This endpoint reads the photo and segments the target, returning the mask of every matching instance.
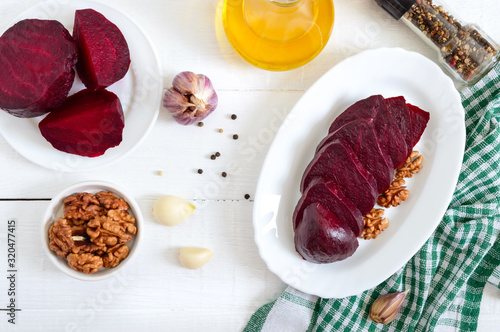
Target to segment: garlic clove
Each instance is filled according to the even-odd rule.
[[[173,116],[176,121],[181,124],[186,125],[201,121],[214,111],[218,105],[218,98],[212,83],[208,77],[202,74],[197,74],[188,71],[180,73],[173,78],[173,87],[167,90],[163,99],[163,105]]]
[[[195,106],[188,99],[188,98],[173,88],[169,88],[165,94],[163,101],[164,106],[169,109],[172,115],[181,115],[188,107]]]
[[[183,266],[189,269],[197,269],[203,266],[210,260],[213,255],[212,251],[206,248],[185,247],[180,249],[179,256],[179,260]]]
[[[208,106],[212,109],[215,109],[218,105],[218,98],[212,83],[208,77],[202,74],[198,74],[199,80],[199,85],[198,90],[195,94],[196,97],[203,99]]]
[[[181,223],[191,215],[195,209],[195,205],[188,202],[181,198],[171,195],[167,195],[159,198],[154,202],[153,209],[153,213],[154,217],[160,224],[168,226],[173,226],[177,225]]]
[[[405,298],[409,290],[403,291],[405,292],[389,293],[381,296],[375,300],[370,308],[370,313],[369,315],[372,320],[377,323],[387,324],[391,322],[396,316],[401,308]]]
[[[185,95],[191,95],[196,93],[201,90],[199,85],[200,81],[199,79],[199,75],[189,71],[185,71],[180,73],[175,76],[172,83],[174,89]]]

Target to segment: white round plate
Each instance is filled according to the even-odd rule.
[[[19,21],[27,18],[50,19],[59,20],[72,34],[75,10],[89,8],[95,9],[120,28],[129,46],[131,61],[130,68],[125,77],[107,88],[119,97],[123,108],[125,119],[125,127],[123,133],[123,140],[119,146],[107,150],[102,156],[91,158],[74,155],[57,150],[43,138],[39,131],[38,124],[44,116],[27,119],[17,118],[5,112],[0,110],[0,132],[9,144],[22,155],[29,160],[43,167],[63,171],[85,171],[95,169],[121,159],[141,143],[153,127],[159,112],[162,91],[161,68],[155,52],[150,42],[142,30],[128,17],[115,9],[101,3],[85,0],[65,1],[63,5],[58,1],[49,1],[30,8],[14,20],[5,30]],[[77,76],[69,95],[85,88]]]
[[[459,95],[452,82],[436,64],[419,54],[399,49],[382,48],[363,52],[338,64],[317,81],[304,95],[291,111],[272,143],[263,166],[257,186],[253,216],[255,238],[260,254],[270,270],[280,277],[284,282],[304,292],[326,298],[340,298],[358,294],[377,285],[389,277],[405,264],[427,240],[440,222],[451,199],[459,174],[464,152],[465,140],[464,112]],[[292,225],[292,214],[300,196],[299,187],[300,180],[307,165],[313,157],[316,146],[327,133],[331,122],[352,103],[375,94],[382,94],[385,98],[402,95],[410,103],[430,112],[430,121],[421,139],[415,148],[424,156],[423,169],[407,182],[411,195],[408,200],[396,208],[389,208],[386,213],[390,221],[389,227],[374,240],[359,239],[359,247],[353,256],[343,261],[327,264],[316,264],[303,260],[295,250]]]
[[[133,196],[126,191],[115,184],[103,181],[86,181],[71,185],[54,196],[49,203],[42,221],[42,232],[41,236],[44,249],[49,258],[54,264],[58,268],[66,274],[74,278],[86,281],[94,281],[106,279],[118,273],[125,266],[134,260],[143,241],[143,217],[139,207]],[[68,265],[67,260],[56,255],[56,253],[49,248],[49,229],[56,220],[64,216],[64,199],[69,196],[78,193],[86,192],[94,194],[101,191],[108,191],[125,200],[129,205],[129,212],[135,219],[135,225],[137,228],[137,232],[130,242],[126,243],[130,250],[128,257],[121,262],[116,268],[100,268],[97,272],[90,274],[85,274],[75,270]]]

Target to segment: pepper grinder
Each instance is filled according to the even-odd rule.
[[[474,85],[491,70],[500,59],[499,46],[476,25],[463,22],[450,12],[446,4],[440,0],[374,0],[396,19],[402,21],[415,32],[427,43],[436,50],[443,65],[451,74],[455,78],[464,85],[469,86]]]

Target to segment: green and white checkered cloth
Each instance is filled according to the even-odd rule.
[[[253,314],[244,331],[288,332],[297,331],[473,331],[477,329],[478,318],[484,285],[489,282],[500,289],[500,175],[500,64],[481,81],[462,93],[462,100],[466,113],[466,148],[460,176],[451,203],[441,222],[431,237],[404,267],[378,286],[355,296],[337,299],[326,299],[302,293],[289,286],[275,301],[265,305]],[[388,325],[377,324],[369,319],[369,309],[374,300],[383,294],[406,290],[410,289],[402,308],[394,320]]]

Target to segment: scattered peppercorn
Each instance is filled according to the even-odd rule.
[[[233,137],[234,140],[236,140],[240,137],[236,134],[234,134]]]
[[[204,125],[204,123],[203,122],[199,122],[198,125],[199,127],[203,127]]]
[[[202,174],[203,172],[203,170],[201,169],[199,169],[197,170],[198,174]]]
[[[218,131],[219,133],[223,133],[223,129],[219,129]]]
[[[226,172],[223,172],[221,173],[222,177],[225,177],[223,178],[227,177],[227,173]]]
[[[245,199],[249,199],[250,197],[250,195],[249,194],[245,194],[244,197]]]
[[[220,157],[221,156],[220,152],[216,152],[215,155],[216,157]]]
[[[214,154],[212,155],[211,155],[210,159],[213,160],[217,159],[216,158],[216,155]]]
[[[232,120],[236,120],[237,119],[237,115],[236,114],[232,114],[231,117]]]

